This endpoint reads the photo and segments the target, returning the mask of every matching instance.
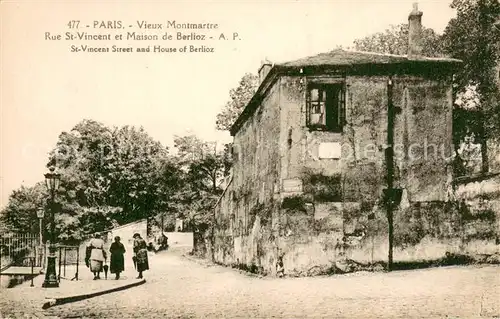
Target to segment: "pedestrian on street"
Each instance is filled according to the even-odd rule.
[[[139,274],[137,278],[138,279],[142,279],[143,277],[143,271],[149,270],[148,256],[147,247],[146,241],[141,237],[139,233],[135,233],[133,236],[134,240],[133,245],[133,249],[135,254],[136,270],[137,270]]]
[[[120,273],[125,270],[124,269],[124,254],[126,251],[124,245],[120,242],[120,238],[121,237],[117,236],[115,238],[115,242],[112,243],[110,247],[110,251],[111,255],[110,260],[110,272],[115,274],[115,278],[117,281],[120,277]]]
[[[103,271],[103,265],[106,258],[106,253],[104,250],[104,242],[101,238],[101,236],[98,232],[94,237],[89,243],[87,249],[90,254],[88,259],[90,260],[89,264],[91,272],[93,272],[94,276],[94,280],[100,279],[100,272]]]

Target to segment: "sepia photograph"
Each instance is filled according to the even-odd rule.
[[[29,318],[437,318],[500,318],[500,0],[234,0],[165,0],[161,1],[115,0],[0,0],[0,319]]]

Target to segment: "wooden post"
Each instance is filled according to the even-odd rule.
[[[77,253],[77,257],[76,272],[75,277],[78,282],[78,278],[79,264],[79,247],[78,245],[76,249]]]
[[[59,283],[60,281],[61,275],[60,277],[61,271],[61,258],[62,256],[61,247],[59,247],[59,266],[58,279]]]
[[[67,251],[65,246],[64,248],[64,263],[63,268],[64,266],[63,270],[64,268],[63,272],[63,276],[66,277],[66,253]]]
[[[34,281],[33,283],[34,277],[34,267],[35,257],[30,257],[31,263],[31,283],[30,287],[34,287]]]
[[[389,248],[388,257],[388,270],[391,271],[393,267],[393,204],[392,200],[393,194],[394,162],[394,130],[395,112],[393,102],[393,82],[391,76],[388,81],[387,91],[388,101],[387,133],[387,143],[386,156],[387,178],[387,186],[386,203],[388,223]]]

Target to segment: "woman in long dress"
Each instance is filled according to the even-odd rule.
[[[93,272],[94,276],[94,280],[100,279],[100,272],[103,271],[103,264],[106,259],[106,254],[104,250],[104,242],[101,238],[101,234],[96,234],[94,238],[90,241],[88,246],[88,250],[90,254],[89,258],[90,262],[89,264],[91,272]]]
[[[110,260],[110,272],[115,274],[115,278],[117,281],[120,277],[120,273],[125,270],[124,269],[124,254],[126,251],[124,245],[120,242],[120,238],[121,237],[117,236],[115,238],[115,242],[112,243],[110,247],[110,251],[111,255]]]
[[[140,234],[137,233],[133,235],[134,240],[133,245],[133,246],[136,268],[139,274],[137,278],[138,279],[144,278],[143,277],[143,271],[149,270],[148,256],[147,249],[147,245],[145,241],[140,235]]]

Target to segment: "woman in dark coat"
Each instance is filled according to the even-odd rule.
[[[115,274],[116,275],[115,279],[118,280],[120,277],[120,273],[125,270],[124,269],[124,256],[125,250],[126,252],[124,245],[120,242],[120,238],[121,237],[117,236],[115,238],[115,242],[112,243],[110,247],[111,258],[110,263],[110,272]]]
[[[136,233],[133,237],[134,238],[133,249],[135,254],[134,258],[136,265],[136,270],[137,270],[139,274],[137,278],[139,279],[143,278],[142,272],[146,270],[149,270],[148,255],[147,249],[147,245],[145,241],[140,235],[141,234]]]

